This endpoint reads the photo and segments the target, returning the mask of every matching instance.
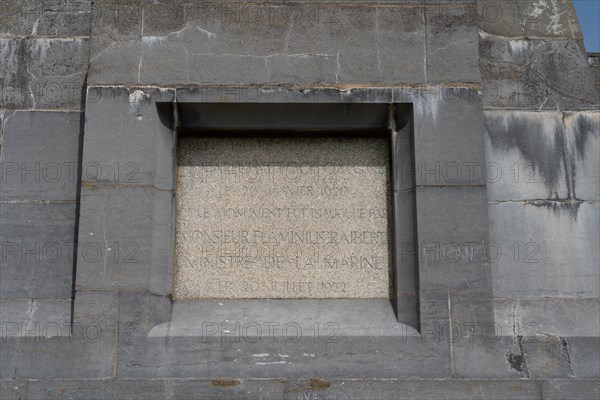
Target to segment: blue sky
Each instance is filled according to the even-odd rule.
[[[574,3],[583,33],[585,47],[588,52],[600,52],[600,0],[574,0]]]

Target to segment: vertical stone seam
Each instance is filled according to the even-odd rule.
[[[178,142],[179,138],[178,134],[179,120],[179,114],[177,96],[177,88],[175,88],[173,96],[172,123],[172,128],[174,137],[172,170],[173,176],[173,194],[171,208],[172,206],[171,227],[171,247],[172,257],[171,274],[172,274],[170,287],[171,299],[171,304],[173,304],[173,300],[175,297],[175,284],[177,275],[177,254],[176,249],[177,219],[177,200],[178,178]]]
[[[114,352],[115,352],[114,359],[113,374],[113,378],[117,379],[118,356],[119,333],[120,331],[120,291],[118,292],[117,301],[117,307],[116,324],[115,329]]]
[[[449,336],[448,334],[449,348],[450,358],[451,374],[451,378],[455,378],[454,354],[453,343],[452,317],[451,294],[451,290],[448,290],[447,293],[448,315],[448,320],[449,324],[448,328]]]
[[[3,144],[3,140],[4,122],[4,111],[3,109],[0,113],[0,161],[2,161],[3,147],[2,142]]]
[[[428,83],[427,60],[428,44],[427,46],[428,38],[427,15],[426,4],[426,0],[422,0],[422,15],[424,23],[424,81],[426,84]]]
[[[567,115],[563,112],[559,110],[561,114],[561,118],[563,138],[563,154],[565,166],[566,181],[568,192],[568,200],[576,200],[574,184],[574,179],[572,167],[570,146],[569,139],[567,131],[567,126],[566,121]]]
[[[139,84],[141,81],[141,71],[143,59],[143,46],[144,30],[144,26],[145,8],[143,4],[142,7],[141,19],[140,40],[140,50],[139,55],[138,74],[138,78],[137,83]]]

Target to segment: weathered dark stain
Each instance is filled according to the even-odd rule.
[[[585,161],[585,150],[592,138],[598,138],[600,134],[600,128],[599,119],[596,114],[596,118],[588,113],[578,113],[565,117],[565,124],[567,125],[570,136],[569,140],[571,155],[570,160],[572,175],[572,188],[575,199],[577,195],[575,184],[578,167],[578,163]]]
[[[520,372],[524,372],[525,370],[525,364],[524,357],[520,354],[509,353],[507,356],[508,361],[512,368]]]
[[[488,115],[484,118],[486,130],[494,149],[507,152],[515,148],[521,153],[524,159],[531,163],[543,181],[549,191],[549,198],[558,199],[557,187],[561,180],[565,180],[565,169],[564,150],[565,146],[562,123],[558,116],[552,115],[554,122],[551,132],[546,132],[547,127],[542,118],[549,118],[545,115],[541,118],[528,114],[514,113],[508,114],[504,113],[500,116]]]
[[[527,201],[527,203],[536,207],[550,209],[556,213],[563,212],[568,212],[573,219],[577,219],[578,212],[580,207],[583,202],[581,201],[561,201],[535,200]]]

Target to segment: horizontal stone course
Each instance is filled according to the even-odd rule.
[[[500,396],[515,399],[528,399],[535,398],[553,400],[569,398],[587,399],[594,398],[598,391],[599,380],[459,380],[429,380],[425,379],[405,380],[398,379],[382,380],[359,380],[355,379],[331,380],[316,378],[293,380],[243,380],[227,378],[218,379],[187,379],[183,380],[169,379],[146,380],[142,379],[120,380],[70,380],[0,381],[7,400],[20,398],[29,400],[48,399],[60,396],[65,398],[124,399],[135,399],[141,396],[146,399],[160,399],[170,396],[180,399],[196,399],[200,396],[208,396],[212,399],[295,399],[361,399],[388,400],[401,398],[406,399],[471,399],[475,396],[479,399],[496,399]]]
[[[525,399],[538,398],[544,400],[560,400],[568,398],[587,399],[595,398],[598,393],[600,382],[596,380],[431,380],[424,379],[408,380],[395,379],[385,380],[329,380],[316,378],[293,380],[243,380],[227,378],[219,379],[194,379],[176,380],[172,379],[90,380],[38,380],[28,381],[0,380],[0,386],[4,400],[27,399],[32,400],[56,398],[56,396],[72,399],[78,398],[111,399],[138,399],[141,395],[145,399],[162,399],[169,396],[174,396],[179,399],[196,399],[200,396],[208,396],[212,399],[291,399],[358,399],[389,400],[401,398],[406,399],[448,399],[471,399],[474,395],[479,399],[497,399],[499,395],[515,399]]]

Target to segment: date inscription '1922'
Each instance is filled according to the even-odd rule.
[[[390,281],[389,198],[390,185],[388,140],[379,136],[339,137],[194,137],[185,136],[178,141],[175,296],[180,299],[221,298],[385,298],[389,296]]]

